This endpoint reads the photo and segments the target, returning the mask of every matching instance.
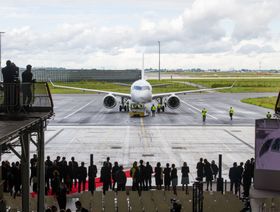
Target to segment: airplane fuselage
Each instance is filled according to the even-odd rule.
[[[134,82],[131,86],[131,101],[135,103],[148,103],[152,101],[152,87],[148,81],[142,79]]]

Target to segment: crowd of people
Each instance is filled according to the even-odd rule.
[[[153,168],[148,161],[144,163],[144,160],[135,161],[130,169],[125,172],[123,166],[116,162],[112,164],[108,156],[100,170],[100,182],[103,183],[102,189],[104,194],[109,190],[120,191],[124,191],[127,187],[127,177],[130,176],[132,180],[131,189],[135,191],[148,190],[152,189],[152,178],[154,175],[155,189],[173,190],[176,195],[176,189],[178,185],[178,175],[181,174],[181,180],[182,190],[188,193],[189,176],[190,170],[186,162],[184,162],[178,171],[177,167],[173,164],[166,163],[163,167],[159,161]],[[67,163],[67,158],[58,156],[52,161],[48,155],[45,164],[46,194],[56,195],[58,201],[61,208],[65,208],[66,204],[66,195],[74,189],[80,192],[86,190],[86,182],[88,178],[88,190],[92,192],[96,189],[96,179],[98,170],[95,164],[85,168],[85,162],[78,163],[73,156]],[[229,170],[230,190],[237,194],[240,190],[240,186],[243,185],[244,197],[248,196],[253,177],[254,169],[254,160],[253,158],[245,163],[241,162],[238,166],[235,161]],[[7,161],[2,161],[2,178],[4,181],[4,192],[10,192],[14,197],[21,193],[21,166],[19,162],[12,162],[11,164]],[[196,180],[201,181],[206,181],[206,190],[212,190],[212,181],[217,179],[218,167],[214,161],[210,162],[206,159],[201,158],[196,166],[197,174]],[[30,182],[33,192],[37,192],[37,163],[38,159],[35,153],[30,160]]]

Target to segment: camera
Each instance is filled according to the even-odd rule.
[[[178,200],[175,199],[170,199],[172,205],[170,211],[171,212],[181,212],[181,207],[182,207],[180,203],[176,201]]]

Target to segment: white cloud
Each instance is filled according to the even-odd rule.
[[[104,67],[141,67],[141,63],[137,62],[135,58],[141,59],[141,54],[144,50],[153,60],[147,59],[147,66],[157,67],[156,57],[158,41],[160,40],[162,53],[171,58],[182,61],[174,61],[166,59],[162,66],[170,67],[174,66],[187,67],[186,58],[192,58],[192,64],[208,64],[213,63],[222,68],[232,67],[226,58],[231,57],[239,61],[244,61],[239,58],[256,57],[266,57],[270,54],[278,54],[280,49],[280,42],[277,30],[271,29],[270,23],[280,19],[278,13],[280,6],[279,0],[194,0],[191,5],[178,0],[171,4],[170,1],[153,1],[150,5],[148,0],[139,3],[142,9],[136,10],[136,1],[131,2],[127,0],[121,1],[121,6],[127,6],[119,11],[114,9],[118,6],[108,7],[107,15],[99,14],[97,8],[101,7],[106,12],[106,6],[102,5],[112,1],[108,0],[103,4],[96,1],[83,0],[81,4],[73,1],[60,0],[58,4],[53,1],[24,1],[16,5],[14,0],[0,8],[0,12],[8,11],[9,16],[0,21],[5,27],[6,33],[3,38],[3,58],[11,59],[23,65],[28,61],[39,66],[43,64],[47,66],[86,67],[102,66],[101,61]],[[55,8],[56,5],[60,9],[44,12],[43,8]],[[168,10],[172,11],[177,14],[171,17],[165,14]],[[37,11],[30,12],[30,8],[37,8]],[[270,65],[277,66],[276,60]],[[180,10],[179,5],[187,7]],[[21,9],[24,4],[29,6]],[[83,15],[82,8],[86,11]],[[201,60],[201,63],[194,62]],[[105,59],[100,59],[101,55]],[[212,58],[210,62],[207,58]]]

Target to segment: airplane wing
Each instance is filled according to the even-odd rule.
[[[83,88],[73,87],[69,86],[55,85],[50,79],[50,83],[51,83],[53,87],[58,88],[63,88],[68,89],[79,90],[84,91],[93,92],[101,94],[111,94],[115,96],[124,97],[129,98],[130,100],[131,96],[130,94],[115,92],[100,90],[93,89]]]
[[[234,85],[236,81],[231,85],[232,86],[226,87],[213,88],[209,88],[194,90],[183,91],[175,92],[163,93],[155,94],[151,97],[154,99],[155,99],[159,97],[163,97],[173,95],[185,94],[190,93],[195,93],[208,91],[221,90],[225,89],[229,89],[233,88]]]

